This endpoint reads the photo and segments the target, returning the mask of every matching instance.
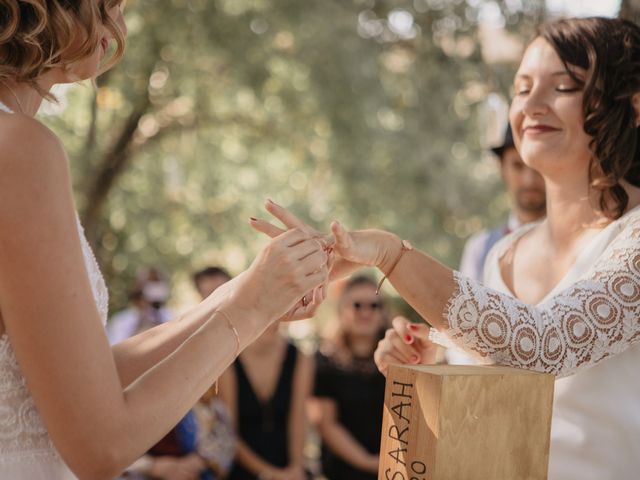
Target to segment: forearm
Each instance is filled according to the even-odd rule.
[[[322,422],[319,426],[319,431],[325,444],[333,453],[341,458],[349,464],[361,470],[370,471],[371,469],[372,458],[373,454],[369,453],[342,425],[336,422]]]
[[[303,408],[296,407],[292,411],[290,416],[288,429],[289,437],[288,441],[289,465],[294,466],[302,466],[304,463],[304,447],[306,439],[307,424]]]
[[[236,357],[237,349],[235,337],[222,314],[217,313],[206,322],[174,351],[161,361],[149,369],[124,390],[124,408],[112,417],[114,440],[118,439],[120,453],[126,458],[119,459],[126,465],[142,454],[144,445],[148,445],[159,439],[182,418],[189,409],[232,362]],[[244,342],[254,340],[245,334],[240,336]],[[125,429],[128,433],[124,441],[119,433]],[[233,317],[238,325],[243,322]]]
[[[241,274],[216,291],[200,304],[174,320],[145,331],[113,346],[112,351],[116,366],[123,388],[128,386],[145,372],[164,359],[174,351],[207,321],[211,314],[220,304]]]
[[[383,273],[387,274],[392,267],[388,279],[401,296],[424,318],[433,326],[439,330],[449,328],[443,315],[447,304],[454,295],[457,288],[453,275],[453,271],[417,249],[400,251],[400,240],[395,238],[395,249],[393,243],[388,250],[389,252],[381,261],[378,266]],[[392,266],[400,254],[401,255],[395,267]]]
[[[289,464],[293,466],[303,466],[304,462],[304,448],[308,429],[306,409],[307,402],[311,395],[313,388],[313,380],[315,368],[313,359],[299,351],[296,365],[295,372],[291,407],[288,420],[288,442]]]
[[[267,473],[273,473],[281,469],[271,464],[255,452],[242,440],[238,438],[237,445],[236,461],[247,470],[256,476]]]

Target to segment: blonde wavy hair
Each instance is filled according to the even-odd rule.
[[[103,26],[107,28],[117,43],[116,51],[110,59],[101,66],[100,72],[105,71],[118,61],[124,52],[124,35],[115,21],[107,14],[111,9],[121,4],[123,0],[0,0],[0,80],[9,79],[30,84],[44,96],[48,96],[46,92],[42,92],[36,82],[42,74],[54,68],[66,70],[68,66],[89,56],[94,52],[101,39]]]

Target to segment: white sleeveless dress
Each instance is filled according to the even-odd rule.
[[[485,286],[456,273],[457,291],[450,300],[445,316],[450,328],[443,332],[432,332],[432,339],[443,344],[450,342],[477,356],[482,363],[486,361],[554,374],[558,377],[555,383],[548,480],[628,480],[640,478],[640,207],[636,207],[598,233],[582,251],[566,275],[545,298],[535,305],[529,305],[515,299],[502,279],[499,260],[517,240],[534,225],[528,225],[501,240],[491,251],[485,263]]]
[[[9,337],[5,334],[0,339],[0,480],[77,480],[73,474],[63,462],[52,443],[29,392],[11,346]],[[86,268],[95,300],[102,322],[106,325],[108,306],[108,293],[97,263],[78,220],[77,224]],[[9,113],[13,112],[0,102],[0,110]]]

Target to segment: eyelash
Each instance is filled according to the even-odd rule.
[[[559,89],[555,89],[559,92],[564,93],[573,93],[577,92],[581,90],[582,89],[578,87],[572,87],[574,88]]]
[[[556,88],[555,90],[560,93],[572,93],[579,92],[581,89],[578,87],[574,87],[572,88],[566,88],[564,89],[560,88]],[[530,90],[523,90],[516,92],[516,95],[520,96],[528,94]]]

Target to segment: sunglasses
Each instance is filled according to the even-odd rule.
[[[366,302],[354,301],[352,304],[354,309],[357,311],[362,310],[360,309],[368,308],[372,310],[378,310],[382,309],[383,306],[381,302]]]

